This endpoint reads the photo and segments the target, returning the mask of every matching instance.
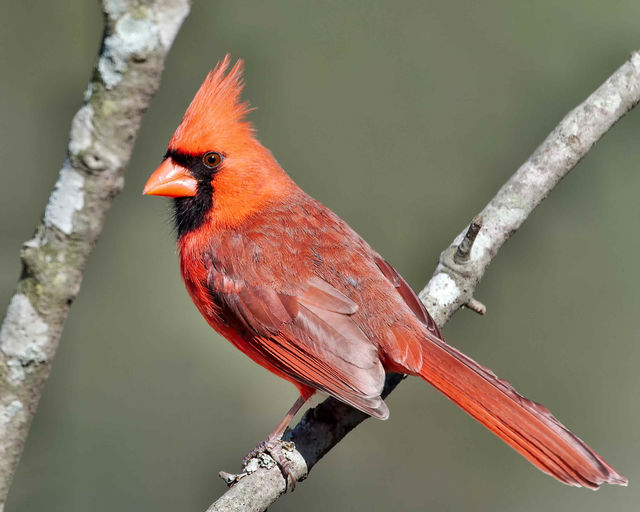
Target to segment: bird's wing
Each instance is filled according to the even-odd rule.
[[[271,287],[239,285],[225,292],[215,291],[217,301],[223,308],[222,314],[227,322],[240,332],[252,350],[281,372],[306,385],[323,391],[373,416],[385,419],[388,415],[388,408],[380,397],[385,375],[376,347],[357,326],[351,316],[359,309],[356,303],[325,281],[317,277],[312,277],[294,293],[279,291]]]
[[[427,328],[428,332],[442,341],[442,335],[437,325],[422,302],[411,288],[398,272],[385,260],[380,256],[376,254],[373,257],[376,264],[382,273],[391,283],[396,289],[398,293],[410,309]]]

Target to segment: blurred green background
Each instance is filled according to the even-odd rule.
[[[213,333],[192,305],[179,278],[168,201],[140,196],[141,187],[164,153],[167,142],[206,72],[227,52],[246,59],[246,97],[258,108],[251,116],[260,137],[299,184],[346,219],[419,290],[429,278],[439,254],[568,111],[587,96],[640,45],[638,1],[444,2],[196,1],[168,59],[162,85],[145,119],[127,176],[127,187],[114,203],[71,312],[7,505],[7,511],[199,511],[225,490],[218,470],[238,471],[241,457],[271,430],[296,397],[295,388],[264,371]],[[476,294],[489,308],[484,318],[462,310],[445,329],[447,339],[545,405],[632,481],[628,489],[608,487],[596,493],[567,487],[542,474],[424,383],[411,378],[390,397],[391,420],[366,422],[315,468],[311,478],[273,506],[273,510],[632,511],[640,504],[640,414],[638,389],[640,274],[637,267],[640,171],[640,112],[633,112],[614,127],[501,251]],[[0,311],[6,307],[20,269],[17,254],[39,219],[62,162],[71,118],[79,106],[100,44],[102,25],[97,1],[3,2],[0,36],[0,150],[2,161],[0,196]]]

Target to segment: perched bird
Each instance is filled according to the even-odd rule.
[[[541,470],[570,485],[596,489],[603,483],[626,485],[627,480],[541,406],[521,396],[508,383],[445,342],[437,325],[403,278],[344,221],[297,186],[258,139],[246,117],[250,108],[241,98],[243,62],[238,60],[229,72],[229,55],[207,75],[170,142],[164,160],[147,182],[143,194],[174,197],[181,271],[186,287],[197,308],[213,328],[257,363],[296,386],[301,395],[280,424],[258,448],[272,452],[286,474],[287,463],[279,450],[280,439],[293,416],[318,389],[374,417],[386,420],[390,412],[380,396],[386,373],[393,372],[419,376],[440,391]]]

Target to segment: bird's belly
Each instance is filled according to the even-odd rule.
[[[224,310],[221,304],[217,303],[215,295],[198,279],[192,279],[188,273],[183,273],[184,281],[189,294],[197,308],[212,328],[255,362],[276,375],[294,384],[306,399],[315,393],[315,389],[285,373],[277,367],[256,348],[259,340],[247,338],[243,330],[234,325],[230,318],[225,318]]]

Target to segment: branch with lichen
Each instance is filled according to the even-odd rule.
[[[105,31],[100,54],[82,106],[72,121],[67,157],[33,238],[25,243],[21,252],[22,272],[0,329],[0,512],[3,507],[45,381],[49,373],[68,311],[79,290],[85,265],[99,235],[111,202],[124,186],[123,173],[129,161],[142,116],[159,84],[165,58],[190,8],[191,0],[122,0],[118,2],[103,0]]]
[[[439,262],[432,277],[420,294],[420,298],[440,327],[463,305],[483,315],[486,308],[472,296],[486,269],[501,247],[526,219],[534,209],[572,169],[609,128],[640,101],[640,52],[636,51],[612,76],[581,104],[570,112],[565,117],[529,158],[503,186],[489,203],[441,254]],[[294,475],[298,481],[304,479],[313,466],[347,434],[369,416],[330,397],[318,406],[307,411],[299,423],[285,435],[285,439],[294,442],[285,447]],[[264,510],[286,491],[286,482],[279,469],[268,455],[263,454],[257,459],[252,459],[243,473],[236,475],[222,472],[221,477],[232,487],[208,508],[206,512],[227,512],[231,511],[256,512]],[[382,396],[386,397],[403,379],[399,374],[389,374]]]

